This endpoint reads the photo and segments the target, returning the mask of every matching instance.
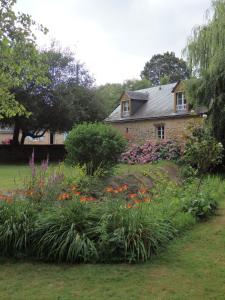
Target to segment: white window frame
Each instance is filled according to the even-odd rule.
[[[122,101],[122,116],[129,116],[130,114],[130,101],[128,100],[124,101]]]
[[[165,139],[165,125],[163,124],[159,124],[161,125],[156,125],[156,137],[159,139]]]
[[[185,96],[183,92],[177,92],[176,95],[176,111],[183,111],[187,110],[187,104]]]

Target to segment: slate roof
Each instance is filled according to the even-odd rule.
[[[148,94],[147,92],[133,91],[127,91],[126,93],[131,99],[138,100],[148,100],[149,98],[148,99]]]
[[[173,104],[174,106],[172,90],[176,83],[159,86],[149,88],[132,92],[127,92],[128,96],[132,99],[138,99],[133,95],[149,100],[143,103],[143,104],[133,115],[125,117],[121,117],[121,104],[107,117],[105,121],[113,122],[116,121],[124,121],[132,119],[132,120],[150,118],[154,118],[163,116],[174,115],[174,109]]]
[[[125,117],[121,117],[121,104],[104,120],[107,122],[122,122],[139,120],[146,119],[154,119],[166,117],[173,117],[186,116],[190,115],[190,112],[184,111],[178,112],[174,112],[174,95],[172,92],[173,88],[175,87],[177,83],[168,84],[154,87],[153,87],[132,92],[127,92],[131,99],[137,100],[135,96],[139,96],[142,100],[146,100],[137,111],[133,114],[129,116]]]

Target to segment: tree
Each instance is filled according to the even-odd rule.
[[[19,144],[19,133],[22,132],[22,136],[20,142],[23,144],[27,136],[34,138],[42,137],[46,131],[56,132],[57,131],[62,132],[70,130],[74,123],[78,123],[82,121],[93,121],[101,119],[101,113],[102,109],[91,88],[93,83],[93,79],[88,72],[80,62],[75,60],[74,56],[69,50],[64,51],[53,44],[51,49],[42,51],[42,60],[47,68],[46,76],[48,79],[47,84],[37,85],[32,82],[25,88],[18,88],[14,91],[17,102],[23,105],[31,114],[28,118],[21,116],[17,116],[7,121],[14,124],[14,131],[13,140],[14,144]]]
[[[109,115],[119,104],[120,97],[123,91],[126,90],[133,91],[151,87],[152,84],[149,80],[145,79],[141,80],[134,79],[130,80],[125,80],[122,84],[118,83],[111,83],[113,84],[108,83],[104,85],[102,85],[96,88],[96,98],[102,103],[105,114],[105,117]]]
[[[173,52],[165,52],[167,53],[154,55],[145,65],[143,70],[141,73],[141,78],[143,79],[147,79],[151,81],[153,85],[160,85],[162,80],[163,83],[171,83],[176,82],[179,80],[187,79],[189,76],[189,72],[185,61],[182,59],[177,58]]]
[[[17,14],[13,11],[13,7],[17,0],[0,0],[0,80],[0,119],[17,115],[29,115],[22,105],[16,101],[12,90],[17,87],[22,86],[26,86],[27,82],[32,80],[35,82],[42,82],[46,80],[44,76],[44,65],[41,64],[41,59],[36,48],[35,37],[32,31],[32,27],[36,24],[29,15],[21,13]],[[39,29],[45,34],[48,30],[41,25],[39,25]]]
[[[196,105],[204,105],[208,107],[208,122],[211,126],[214,136],[225,145],[225,0],[217,0],[212,2],[212,11],[211,15],[208,15],[206,24],[199,26],[194,29],[192,37],[188,41],[185,51],[189,65],[192,70],[192,75],[194,77],[185,84],[187,96]]]
[[[118,83],[111,83],[113,84],[108,83],[104,85],[102,85],[100,86],[95,89],[95,93],[96,97],[103,106],[105,111],[105,117],[107,117],[119,104],[119,99],[123,91],[123,87],[122,84]]]
[[[150,88],[152,86],[152,82],[147,79],[137,80],[139,79],[133,79],[131,80],[125,80],[122,85],[124,90],[132,91],[139,90],[147,88]]]

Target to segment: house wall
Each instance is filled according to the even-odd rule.
[[[50,144],[50,132],[46,132],[44,136],[41,138],[35,140],[31,139],[28,137],[26,137],[24,145],[25,144],[30,145],[46,145]],[[7,140],[9,140],[13,138],[13,133],[0,131],[0,144],[4,144]],[[54,138],[54,144],[64,144],[64,134],[62,133],[55,133]],[[21,138],[21,135],[18,137]]]
[[[184,143],[186,138],[190,133],[191,129],[194,125],[202,122],[204,118],[197,116],[187,116],[187,117],[168,119],[170,118],[164,119],[147,120],[130,122],[116,123],[116,122],[110,124],[117,129],[132,143],[136,143],[141,144],[148,140],[156,141],[158,140],[156,132],[156,127],[159,125],[164,125],[165,129],[165,140],[175,140],[180,143]]]

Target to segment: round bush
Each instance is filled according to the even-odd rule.
[[[126,146],[126,141],[120,133],[115,129],[108,125],[100,123],[84,123],[74,127],[67,137],[65,144],[66,149],[68,154],[67,158],[70,163],[78,165],[84,167],[87,175],[94,175],[97,170],[107,170],[117,163],[118,159],[120,155],[124,150]]]

